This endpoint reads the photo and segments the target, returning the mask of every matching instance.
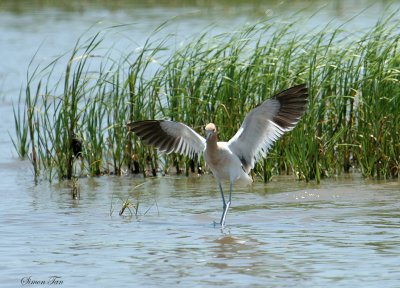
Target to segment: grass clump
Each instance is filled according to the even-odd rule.
[[[142,145],[126,128],[127,122],[145,119],[168,119],[185,122],[199,132],[207,122],[215,122],[220,128],[220,139],[227,140],[236,132],[248,111],[262,101],[279,91],[299,83],[307,83],[310,93],[308,110],[298,126],[274,145],[267,157],[256,165],[254,172],[266,181],[276,174],[294,174],[300,179],[310,180],[358,170],[366,177],[387,178],[398,177],[400,168],[400,95],[399,20],[389,16],[367,31],[349,32],[343,27],[326,26],[318,30],[295,30],[301,22],[279,23],[271,19],[247,26],[236,31],[218,35],[207,32],[196,36],[179,48],[171,48],[171,35],[162,36],[162,28],[150,36],[143,46],[128,53],[112,57],[112,50],[100,50],[107,33],[103,31],[83,42],[79,41],[71,53],[61,80],[53,82],[55,68],[62,62],[62,57],[28,75],[25,103],[14,110],[16,130],[14,145],[21,157],[29,156],[35,170],[35,177],[42,175],[62,179],[80,175],[92,175],[134,173],[155,174],[162,169],[165,174],[173,167],[189,172],[198,161],[200,167],[204,165],[202,159],[190,160],[178,155],[163,156],[153,149]],[[73,137],[79,137],[82,142],[81,158],[76,157],[72,148]]]
[[[130,217],[134,216],[138,219],[139,216],[145,216],[150,210],[154,205],[159,213],[158,206],[156,198],[154,198],[154,203],[151,205],[142,213],[140,209],[140,205],[142,200],[141,197],[141,192],[137,189],[146,183],[141,183],[141,184],[134,186],[129,193],[128,198],[124,199],[120,197],[117,198],[118,202],[122,205],[118,213],[119,216],[126,216]],[[110,209],[110,216],[112,216],[114,212],[115,208],[114,197],[114,192],[111,200]]]

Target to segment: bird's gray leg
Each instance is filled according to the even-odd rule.
[[[224,224],[227,211],[227,205],[225,199],[224,193],[223,191],[221,182],[219,182],[219,187],[222,199],[223,205],[223,211],[220,222],[220,225],[223,226]]]
[[[228,204],[230,207],[231,201],[232,189],[233,183],[234,182],[230,181],[230,188],[229,199]]]
[[[224,226],[227,213],[231,204],[231,200],[232,186],[232,181],[230,184],[230,189],[229,200],[226,204],[225,200],[224,195],[223,193],[221,183],[220,185],[220,189],[223,200],[223,213],[220,221],[220,225],[223,226]]]
[[[223,190],[222,187],[222,185],[219,181],[219,187],[223,203],[223,207],[225,210],[226,204],[226,203]]]

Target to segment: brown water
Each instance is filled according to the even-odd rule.
[[[0,187],[1,199],[0,222],[0,287],[60,286],[66,287],[212,287],[224,285],[234,287],[400,287],[400,182],[364,180],[356,175],[325,180],[320,184],[299,182],[290,177],[275,177],[272,183],[256,182],[252,188],[235,188],[232,206],[227,217],[227,226],[224,230],[212,224],[221,217],[222,202],[214,180],[210,175],[188,178],[171,176],[144,179],[140,177],[105,177],[79,180],[81,196],[79,200],[72,200],[70,182],[51,184],[45,181],[34,186],[30,163],[17,160],[8,133],[13,131],[12,102],[16,101],[30,59],[41,44],[37,59],[44,62],[71,48],[77,37],[92,25],[104,26],[117,23],[138,22],[130,30],[139,42],[164,20],[195,10],[199,11],[178,19],[169,28],[184,37],[216,21],[216,31],[225,31],[234,25],[253,20],[259,9],[241,9],[248,6],[229,7],[224,4],[205,9],[200,6],[170,7],[154,5],[110,10],[99,7],[68,11],[51,7],[28,7],[23,11],[0,10],[0,49],[2,57],[0,68]],[[364,8],[353,1],[336,1],[340,6],[330,5],[313,19],[309,25],[320,25],[330,20],[343,21]],[[288,15],[300,8],[321,3],[296,1],[296,5],[265,4],[262,11],[269,9],[278,17]],[[383,6],[380,1],[355,22],[355,27],[365,27],[374,23],[380,15]],[[126,209],[122,217],[118,213],[126,199],[139,204],[137,216],[132,206],[133,215]],[[303,12],[307,16],[316,11],[311,9]],[[62,282],[50,284],[49,279]],[[104,24],[94,24],[101,19]]]

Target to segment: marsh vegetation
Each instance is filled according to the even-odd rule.
[[[267,157],[256,165],[254,173],[265,181],[278,174],[292,174],[299,179],[314,180],[359,170],[364,176],[384,179],[398,177],[400,168],[400,74],[399,33],[400,21],[393,18],[394,14],[377,22],[373,28],[365,31],[353,31],[347,26],[328,25],[308,30],[298,30],[305,20],[294,20],[290,22],[277,22],[270,18],[238,29],[217,35],[209,29],[173,46],[175,36],[163,33],[164,24],[157,28],[149,37],[143,46],[127,51],[102,47],[104,39],[118,29],[127,29],[127,26],[112,27],[93,34],[89,32],[80,38],[71,52],[41,65],[28,67],[26,89],[21,93],[19,105],[14,108],[15,130],[13,141],[16,150],[21,158],[29,157],[34,169],[35,178],[64,179],[86,175],[141,173],[145,175],[163,173],[188,173],[205,169],[203,159],[192,160],[173,154],[166,156],[149,147],[144,146],[127,128],[127,122],[146,119],[167,119],[184,122],[200,133],[207,122],[215,122],[220,128],[220,139],[227,140],[237,131],[247,111],[279,91],[300,83],[307,83],[310,92],[308,111],[296,128],[273,146]],[[76,143],[81,143],[81,151],[77,154]],[[56,74],[61,66],[65,72]]]

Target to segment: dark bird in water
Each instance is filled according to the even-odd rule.
[[[74,157],[77,158],[82,156],[82,151],[83,147],[82,140],[78,138],[74,132],[73,131],[72,136],[71,146],[73,153]]]

